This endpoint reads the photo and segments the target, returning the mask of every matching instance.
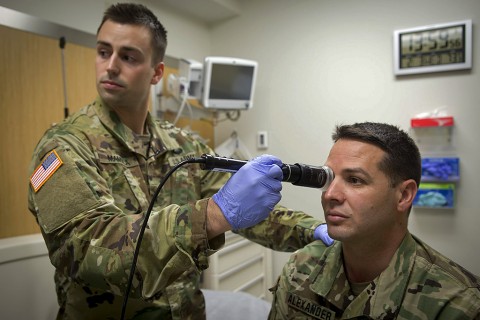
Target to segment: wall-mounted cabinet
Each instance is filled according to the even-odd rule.
[[[452,140],[454,118],[450,116],[446,117],[442,117],[411,119],[411,132],[419,147],[422,157],[422,173],[421,182],[416,196],[413,205],[418,208],[451,209],[455,207],[455,195],[457,183],[460,178],[460,161],[458,157],[451,155],[454,154]]]

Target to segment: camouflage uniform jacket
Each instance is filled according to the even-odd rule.
[[[50,163],[62,162],[48,178],[40,178],[42,185],[29,188],[29,209],[37,219],[48,248],[51,262],[56,269],[55,280],[60,308],[57,319],[118,319],[120,313],[138,233],[153,195],[165,174],[181,160],[213,151],[170,123],[154,121],[149,114],[147,121],[149,136],[137,136],[99,99],[47,131],[36,147],[29,171],[35,173],[40,166],[51,168]],[[188,164],[181,167],[167,180],[154,205],[142,243],[126,314],[127,318],[144,319],[205,319],[204,298],[199,288],[200,272],[208,267],[208,256],[225,244],[223,235],[209,241],[206,234],[206,208],[208,199],[228,180],[228,174],[201,170],[198,164]],[[272,247],[281,250],[301,246],[312,241],[315,222],[313,218],[300,214],[296,216],[307,227],[298,229],[290,210],[279,209],[261,225],[247,230],[253,237],[257,231],[279,230],[285,220],[284,240],[291,236],[298,241],[279,242]]]
[[[333,246],[327,248],[315,242],[293,254],[285,267],[274,289],[274,300],[269,319],[409,319],[428,320],[432,319],[455,320],[480,319],[480,295],[479,278],[475,276],[434,250],[412,235],[408,233],[391,261],[388,267],[357,296],[353,295],[343,267],[341,242],[335,242]]]

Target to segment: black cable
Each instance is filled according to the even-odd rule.
[[[172,168],[165,176],[157,188],[151,200],[148,208],[145,214],[144,221],[141,228],[138,236],[137,243],[134,253],[129,278],[127,283],[127,287],[125,291],[120,320],[123,320],[125,317],[126,308],[133,279],[136,267],[136,263],[139,255],[140,247],[146,227],[148,223],[149,217],[154,206],[157,197],[164,185],[168,179],[177,169],[185,164],[190,163],[205,163],[205,159],[201,158],[190,158],[179,163]]]

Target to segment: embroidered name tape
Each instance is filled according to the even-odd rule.
[[[63,162],[58,155],[54,149],[47,155],[45,159],[36,169],[33,173],[30,179],[30,182],[35,192],[37,192],[43,185],[56,171],[63,163]]]
[[[309,300],[292,293],[288,291],[286,301],[289,306],[301,311],[317,319],[326,320],[335,320],[335,312],[325,307],[319,305]]]

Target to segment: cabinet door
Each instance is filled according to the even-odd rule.
[[[46,129],[54,123],[62,120],[64,116],[64,96],[61,51],[58,40],[3,26],[0,26],[0,39],[2,39],[2,50],[0,50],[0,105],[1,111],[0,124],[3,134],[0,144],[0,176],[2,180],[0,186],[0,238],[36,233],[40,230],[27,208],[28,173],[27,169],[35,146]],[[95,49],[67,43],[64,50],[68,105],[71,114],[96,97],[94,61],[95,57]]]

